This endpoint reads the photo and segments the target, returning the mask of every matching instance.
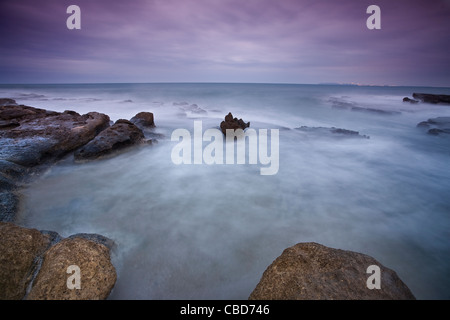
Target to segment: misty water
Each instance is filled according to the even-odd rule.
[[[82,113],[96,111],[108,114],[113,121],[122,118],[129,119],[140,111],[154,112],[157,133],[164,134],[155,145],[136,149],[109,159],[77,164],[69,155],[25,187],[21,211],[16,222],[23,226],[56,231],[64,237],[81,232],[102,234],[114,240],[117,245],[111,255],[119,277],[109,299],[247,299],[267,267],[286,248],[300,242],[317,242],[330,247],[360,252],[372,256],[385,266],[394,269],[418,299],[448,299],[450,280],[450,136],[433,136],[416,127],[419,122],[439,116],[450,116],[450,106],[402,103],[402,98],[416,92],[450,94],[450,89],[436,88],[334,86],[318,85],[175,84],[112,84],[108,85],[60,85],[0,86],[0,96],[14,98],[20,103],[57,111],[72,110]],[[217,127],[228,112],[251,123],[253,129],[279,129],[279,172],[275,175],[260,175],[262,164],[222,165],[174,165],[170,152],[177,143],[170,140],[173,129],[184,128],[192,132],[194,120],[202,120],[203,130]],[[330,135],[309,133],[293,129],[300,127],[333,127],[356,131],[370,139],[352,137],[337,139]],[[354,107],[397,112],[392,114],[350,109]]]

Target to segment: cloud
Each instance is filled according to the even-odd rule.
[[[27,81],[21,77],[28,73],[51,73],[55,79],[70,82],[72,78],[82,79],[85,74],[85,81],[104,81],[112,78],[142,81],[180,81],[205,81],[210,78],[219,81],[241,81],[304,82],[326,81],[407,84],[431,84],[450,85],[449,76],[445,76],[441,70],[449,71],[449,59],[447,53],[450,45],[447,40],[450,25],[447,18],[450,10],[447,0],[426,1],[422,0],[376,1],[382,11],[382,30],[369,30],[364,26],[368,16],[365,11],[372,1],[292,0],[275,1],[271,0],[170,0],[96,1],[78,0],[82,15],[82,30],[69,30],[64,26],[68,15],[65,10],[72,2],[43,0],[38,2],[26,0],[10,1],[0,3],[0,33],[2,40],[0,68],[4,71],[0,76],[0,82],[8,81],[5,76],[18,78],[22,83]],[[424,68],[423,76],[415,69],[418,65]]]

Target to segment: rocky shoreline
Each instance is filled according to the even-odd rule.
[[[115,155],[132,147],[152,145],[155,141],[153,113],[141,112],[129,120],[121,119],[112,124],[109,115],[93,112],[81,115],[73,111],[56,112],[17,104],[13,99],[0,99],[0,289],[0,299],[13,300],[27,299],[31,300],[50,299],[107,299],[117,280],[116,270],[111,262],[111,251],[116,247],[112,240],[97,234],[77,234],[63,239],[57,232],[24,228],[13,223],[19,207],[21,186],[34,174],[46,168],[68,154],[73,154],[75,161],[89,161]],[[374,259],[364,255],[326,247],[318,244],[306,243],[286,249],[264,273],[259,284],[251,294],[249,299],[414,299],[413,295],[393,271],[384,267]],[[370,138],[355,131],[337,128],[304,127],[295,128],[298,132],[345,137]],[[367,266],[375,263],[382,269],[382,290],[369,290],[366,286]],[[81,290],[67,288],[67,280],[70,275],[67,268],[74,265],[82,270]],[[247,128],[251,124],[233,117],[230,112],[221,124],[221,129]]]
[[[42,231],[21,227],[14,224],[21,197],[20,188],[34,176],[70,153],[74,153],[74,159],[78,161],[87,161],[110,156],[134,146],[150,145],[156,140],[146,138],[145,132],[151,134],[155,126],[152,112],[141,112],[128,121],[121,119],[112,124],[108,115],[96,112],[90,112],[84,115],[68,110],[61,113],[18,104],[12,99],[0,99],[0,284],[0,300],[29,299],[33,300],[50,299],[62,300],[69,299],[89,300],[94,299],[107,299],[117,279],[116,271],[111,262],[110,252],[114,247],[114,241],[98,234],[76,234],[64,239],[54,231]],[[68,277],[67,268],[72,265],[78,266],[83,273],[82,282],[82,290],[69,290],[66,281]]]

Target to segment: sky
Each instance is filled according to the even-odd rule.
[[[368,85],[393,85],[450,87],[450,0],[130,0],[124,1],[98,0],[1,0],[0,8],[0,84],[15,83],[86,83],[169,82],[298,83],[302,84],[331,83],[350,83]],[[365,12],[370,5],[379,5],[381,29],[367,29],[366,22],[371,15]],[[65,12],[70,5],[79,5],[81,29],[67,29],[66,21],[72,15]]]

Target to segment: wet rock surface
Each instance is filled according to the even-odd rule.
[[[394,271],[382,265],[372,257],[356,252],[330,248],[316,243],[300,243],[286,249],[265,271],[260,281],[249,297],[250,300],[398,300],[416,299],[409,289],[401,280]],[[380,269],[380,289],[368,289],[367,282],[371,274],[367,272],[368,266],[377,265]]]
[[[413,93],[413,98],[420,101],[425,103],[438,104],[450,104],[450,95],[437,94],[417,93]]]
[[[110,127],[106,129],[99,134],[91,141],[74,153],[75,160],[91,160],[110,155],[120,150],[139,144],[143,144],[146,142],[144,134],[138,127],[128,120],[119,119]]]

